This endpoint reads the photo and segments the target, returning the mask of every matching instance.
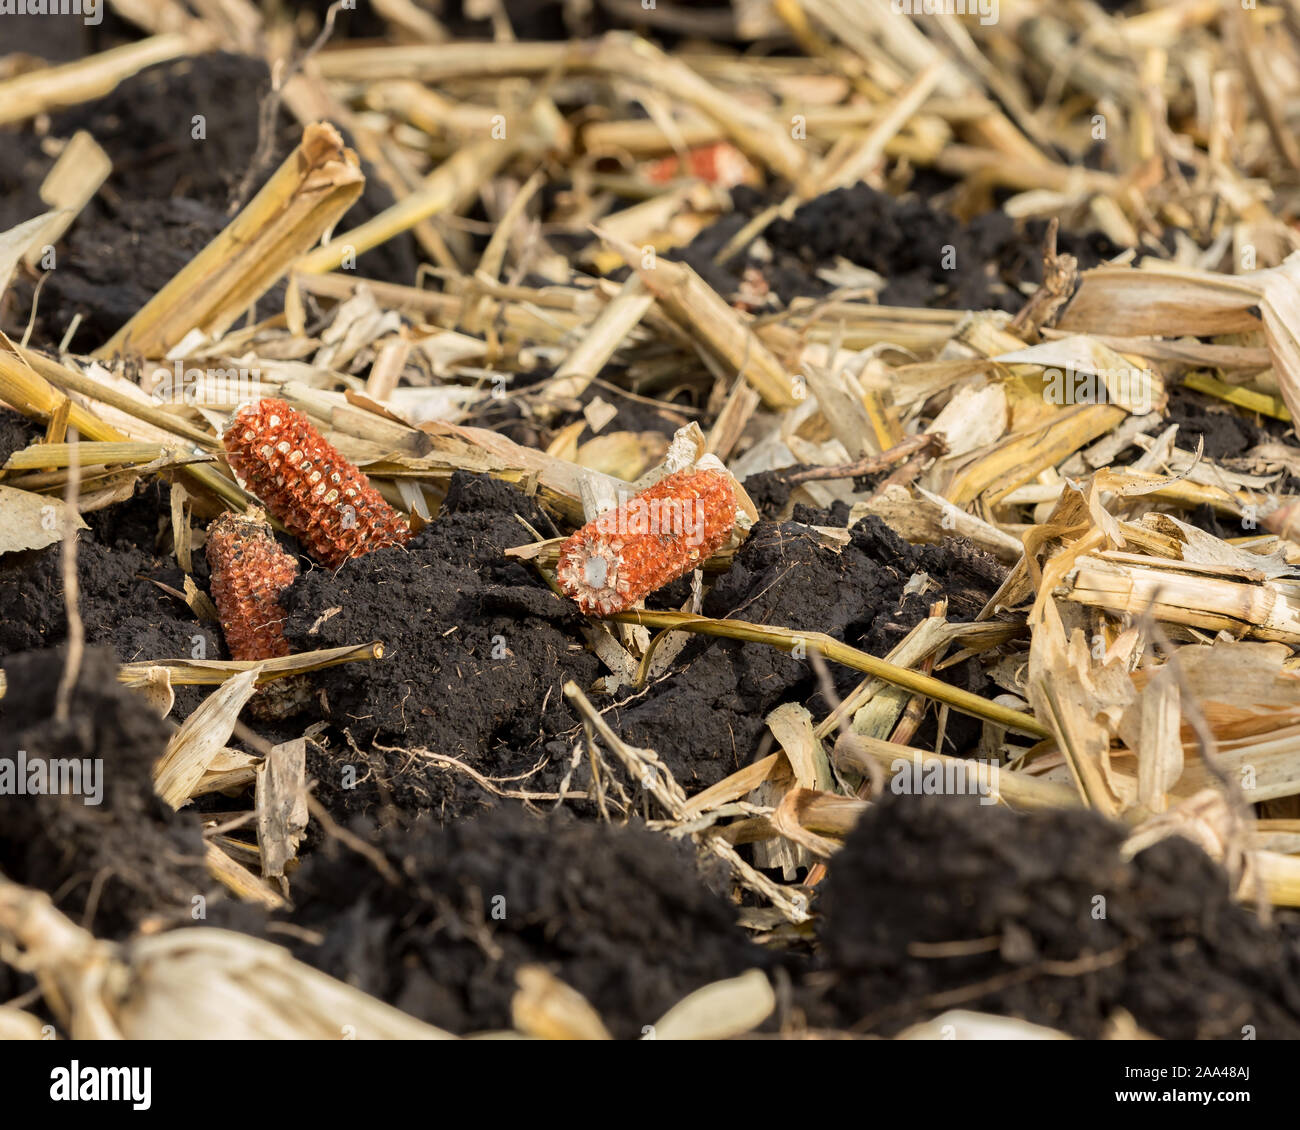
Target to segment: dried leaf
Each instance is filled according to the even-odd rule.
[[[29,492],[0,484],[0,554],[39,549],[62,540],[68,531],[88,528],[78,513],[61,500]]]
[[[178,810],[193,796],[194,790],[214,759],[228,742],[240,712],[251,697],[262,669],[260,665],[239,673],[225,682],[196,709],[173,736],[154,770],[155,791],[167,803]]]

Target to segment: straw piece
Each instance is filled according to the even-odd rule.
[[[58,219],[45,231],[44,238],[50,244],[57,243],[112,172],[112,163],[108,156],[88,132],[81,130],[73,135],[47,174],[40,188],[40,196],[43,202],[60,212]],[[40,247],[32,247],[24,259],[29,268],[34,268],[42,256]]]
[[[741,374],[755,389],[770,407],[781,408],[795,406],[794,383],[776,357],[732,308],[688,265],[657,258],[647,264],[640,250],[620,241],[610,240],[670,318],[713,356]]]

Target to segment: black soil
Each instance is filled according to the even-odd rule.
[[[1232,461],[1246,456],[1250,449],[1265,443],[1287,442],[1288,434],[1294,439],[1293,430],[1289,424],[1268,417],[1248,415],[1229,404],[1215,401],[1180,385],[1170,390],[1165,423],[1180,425],[1176,441],[1179,447],[1194,451],[1199,441],[1204,440],[1204,458],[1232,465]],[[1293,494],[1300,485],[1298,481],[1286,489]]]
[[[57,346],[73,317],[79,313],[83,319],[70,345],[75,349],[94,348],[106,341],[220,232],[227,220],[217,208],[199,201],[180,198],[119,199],[100,223],[85,217],[71,229],[39,298],[36,332]],[[124,274],[120,265],[130,261],[136,269]]]
[[[16,760],[21,749],[28,759],[100,759],[102,766],[102,803],[88,804],[78,795],[0,795],[0,871],[16,882],[48,892],[62,911],[101,937],[122,938],[149,916],[190,919],[194,897],[208,894],[201,829],[193,813],[173,813],[153,792],[152,767],[164,749],[172,728],[152,712],[143,698],[118,683],[116,659],[108,649],[91,647],[84,652],[66,722],[56,719],[56,694],[65,666],[64,648],[8,656],[3,663],[8,686],[0,705],[0,758]]]
[[[758,524],[704,601],[704,614],[827,634],[877,656],[884,654],[928,612],[932,596],[902,595],[911,576],[927,572],[950,598],[949,618],[971,620],[999,584],[1003,568],[987,556],[955,542],[943,548],[909,546],[873,516],[852,529],[850,543],[839,553],[819,545],[813,532],[800,522]],[[711,785],[749,761],[762,740],[765,714],[783,701],[804,700],[816,711],[830,708],[821,702],[816,672],[809,660],[754,643],[704,638],[688,644],[670,677],[620,705],[610,716],[617,730],[631,743],[655,748],[690,792]],[[964,749],[977,733],[972,724],[955,719],[947,734],[951,749]],[[972,663],[944,673],[969,689],[978,689],[983,676]],[[863,675],[829,664],[838,695],[846,695]],[[798,516],[810,522],[826,520],[831,515],[801,509]]]
[[[381,550],[350,562],[335,574],[316,568],[305,573],[285,597],[286,633],[295,649],[324,648],[381,639],[386,651],[384,660],[336,668],[315,676],[317,713],[346,730],[362,749],[374,742],[403,748],[389,755],[376,750],[357,789],[335,788],[344,771],[321,766],[323,796],[342,813],[367,807],[391,788],[400,807],[445,809],[452,788],[468,786],[468,779],[405,752],[418,747],[460,759],[487,777],[515,776],[532,767],[540,741],[570,729],[577,723],[561,692],[566,679],[586,688],[598,674],[598,660],[584,647],[577,607],[553,594],[530,567],[502,556],[503,550],[534,540],[518,517],[544,533],[550,522],[522,492],[505,483],[457,472],[437,519],[406,547]],[[533,791],[558,780],[558,770],[513,786]]]
[[[167,515],[166,488],[155,484],[141,489],[134,500],[85,516],[90,528],[78,535],[77,556],[80,607],[87,643],[111,648],[121,662],[182,657],[225,658],[216,625],[199,621],[183,601],[165,592],[155,581],[183,591],[184,575],[170,554],[170,520]],[[0,656],[62,643],[66,639],[67,621],[60,548],[55,544],[42,550],[0,555]],[[200,554],[195,555],[196,577],[205,579],[206,570]]]
[[[2,466],[14,452],[40,440],[44,434],[44,430],[28,419],[4,407],[0,407],[0,466]]]
[[[757,270],[784,304],[803,295],[819,296],[831,292],[833,285],[817,277],[815,270],[832,267],[838,257],[877,272],[886,280],[877,300],[884,305],[1019,311],[1027,296],[1021,283],[1036,284],[1042,281],[1042,250],[1047,224],[1040,220],[1017,225],[1001,210],[990,211],[966,222],[918,197],[895,197],[861,184],[823,194],[799,208],[790,220],[776,220],[763,235],[773,254],[769,263],[747,254],[720,268],[712,263],[713,255],[766,203],[750,190],[736,190],[737,210],[700,234],[681,255],[723,295],[734,295],[746,270]],[[1060,233],[1056,250],[1076,256],[1080,269],[1088,269],[1121,250],[1099,233]]]
[[[760,472],[746,478],[743,485],[762,518],[777,521],[789,516],[792,495],[795,488],[788,480],[789,475],[803,469],[807,465],[794,465],[776,470]]]
[[[1126,864],[1117,853],[1125,830],[1087,811],[1066,811],[1021,815],[968,798],[887,795],[864,815],[831,865],[822,903],[822,982],[835,1021],[887,1033],[955,1006],[1012,1015],[1094,1039],[1117,1009],[1127,1010],[1150,1034],[1169,1039],[1241,1039],[1248,1025],[1259,1039],[1300,1038],[1300,936],[1265,926],[1252,911],[1232,900],[1223,871],[1189,840],[1164,839]],[[945,946],[949,951],[918,951],[917,946]]]
[[[637,1037],[685,994],[712,981],[771,964],[770,958],[747,940],[735,922],[735,910],[699,877],[692,849],[636,826],[618,827],[560,818],[542,821],[512,807],[444,827],[421,823],[368,836],[402,880],[394,887],[366,859],[333,842],[318,850],[303,866],[295,879],[296,924],[325,935],[321,945],[297,944],[296,955],[422,1019],[458,1032],[508,1027],[517,969],[540,962],[590,1000],[616,1037]]]

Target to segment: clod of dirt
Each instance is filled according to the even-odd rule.
[[[1018,814],[965,797],[886,795],[863,816],[832,863],[823,898],[821,934],[826,998],[839,1022],[888,1033],[958,1005],[1015,1016],[1095,1039],[1116,1009],[1126,1009],[1149,1033],[1169,1039],[1241,1039],[1247,1025],[1262,1039],[1300,1038],[1300,940],[1265,925],[1251,910],[1232,901],[1223,871],[1192,842],[1177,837],[1163,840],[1126,863],[1118,853],[1125,829],[1084,810]]]
[[[369,806],[384,786],[396,789],[399,806],[429,808],[445,801],[449,770],[405,752],[416,747],[455,757],[489,777],[519,776],[541,758],[533,747],[577,724],[561,692],[566,679],[587,687],[599,672],[596,658],[584,647],[577,607],[555,596],[527,566],[503,556],[503,550],[534,540],[519,518],[541,532],[550,530],[548,519],[515,487],[489,478],[456,472],[438,518],[405,547],[383,549],[351,561],[333,573],[316,568],[307,572],[283,595],[287,636],[295,651],[382,640],[386,652],[382,660],[332,669],[313,676],[323,716],[349,732],[359,747],[377,743],[402,747],[383,764],[370,765],[380,778],[355,790],[331,788],[337,771],[322,777],[322,798],[337,814]],[[537,790],[542,779],[528,779],[509,787]]]
[[[189,918],[193,896],[208,892],[201,827],[191,813],[175,813],[153,794],[152,766],[164,749],[170,732],[142,698],[116,681],[117,664],[111,650],[91,647],[83,655],[67,721],[55,717],[57,690],[65,667],[65,648],[10,655],[3,664],[8,686],[0,705],[0,756],[17,767],[20,750],[28,761],[75,758],[92,769],[80,779],[81,794],[14,795],[0,792],[0,871],[16,882],[49,892],[62,911],[102,937],[120,938],[152,914]]]
[[[224,210],[256,151],[259,123],[257,108],[270,89],[269,70],[261,60],[223,51],[159,63],[132,75],[103,97],[59,112],[51,118],[51,133],[64,138],[81,129],[89,130],[114,162],[108,184],[115,192],[156,201],[178,196]],[[276,130],[288,128],[291,120],[282,109]]]
[[[988,557],[955,540],[942,547],[912,547],[873,516],[852,528],[850,543],[839,552],[821,546],[809,526],[799,523],[759,523],[704,601],[704,614],[825,634],[880,656],[924,616],[938,591],[948,595],[950,619],[971,620],[999,584],[1003,568]],[[815,669],[809,661],[757,643],[700,638],[686,647],[672,675],[608,713],[614,728],[630,743],[655,748],[688,792],[709,786],[750,761],[762,741],[765,714],[780,703],[820,694]],[[863,678],[862,674],[829,664],[838,694],[844,695]],[[928,596],[902,593],[910,577],[924,571],[938,587]],[[954,718],[947,733],[951,748],[962,749],[972,736],[971,726]],[[962,666],[944,673],[970,690],[978,668]],[[822,516],[798,507],[795,516],[809,522]]]
[[[1217,402],[1202,394],[1179,385],[1171,389],[1166,414],[1166,424],[1179,424],[1179,430],[1176,441],[1180,448],[1195,450],[1200,439],[1204,441],[1204,457],[1213,461],[1229,460],[1244,456],[1252,447],[1269,442],[1283,442],[1291,429],[1289,424],[1261,416],[1250,416],[1223,402]],[[1281,485],[1281,489],[1293,494],[1300,489],[1300,482],[1293,480]]]
[[[743,935],[731,906],[702,882],[689,848],[635,826],[619,827],[563,819],[537,820],[515,806],[438,828],[423,820],[406,829],[389,828],[369,837],[401,879],[397,886],[385,881],[367,859],[332,841],[306,860],[294,880],[294,924],[325,935],[321,945],[296,944],[296,956],[422,1019],[457,1032],[508,1027],[517,968],[540,962],[591,1001],[616,1037],[637,1037],[683,996],[709,982],[770,964],[770,959]]]
[[[804,469],[804,465],[794,465],[780,470],[765,471],[748,476],[744,481],[743,486],[762,517],[769,520],[779,521],[789,506],[794,488],[785,476],[798,470]]]
[[[191,199],[124,199],[117,199],[109,215],[87,214],[70,229],[56,269],[50,272],[37,304],[36,331],[57,342],[75,315],[83,317],[74,341],[88,348],[106,341],[159,291],[224,228],[227,218],[213,205]],[[134,269],[124,276],[120,265],[129,261]]]
[[[836,499],[827,510],[821,510],[801,504],[792,505],[791,499],[800,484],[790,482],[791,476],[810,467],[805,464],[793,464],[779,469],[755,473],[746,478],[743,485],[763,518],[775,521],[784,521],[791,517],[796,509],[803,515],[825,515],[825,517],[801,517],[797,520],[832,526],[847,526],[851,507],[843,499]],[[874,490],[888,477],[888,470],[852,478],[853,489],[860,493],[868,493]]]
[[[1016,225],[1001,209],[984,213],[968,223],[917,198],[897,198],[862,183],[823,194],[800,207],[789,220],[776,220],[763,234],[772,256],[766,262],[749,253],[720,268],[711,263],[714,255],[745,222],[743,215],[731,214],[700,234],[682,254],[722,295],[734,294],[746,269],[757,270],[786,305],[796,296],[829,294],[834,285],[816,276],[815,270],[832,267],[838,257],[878,273],[886,282],[878,297],[881,304],[966,309],[998,308],[1013,313],[1022,307],[1027,297],[1018,284],[1042,282],[1042,248],[1047,226],[1045,220]],[[1075,255],[1080,270],[1089,269],[1121,250],[1100,233],[1076,234],[1062,231],[1058,236],[1057,253]],[[739,209],[754,202],[750,193],[743,193],[736,202]]]
[[[195,655],[200,636],[204,658],[222,658],[220,634],[215,625],[200,623],[182,601],[164,592],[153,579],[182,590],[183,574],[174,562],[159,555],[162,494],[155,485],[145,489],[133,500],[87,516],[90,528],[78,537],[77,554],[80,606],[87,642],[112,648],[121,662]],[[63,643],[68,626],[59,544],[41,550],[0,556],[0,656]]]

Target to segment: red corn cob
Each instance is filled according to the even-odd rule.
[[[257,660],[289,655],[290,649],[283,632],[284,613],[279,604],[279,596],[297,578],[297,562],[275,540],[260,511],[253,509],[246,515],[223,513],[210,526],[205,550],[211,571],[211,590],[231,655],[235,660]]]
[[[404,544],[412,536],[408,525],[371,485],[363,473],[331,446],[304,415],[278,399],[265,399],[236,413],[225,433],[224,442],[231,467],[253,492],[317,560],[331,568],[383,546]]]
[[[619,507],[601,515],[575,533],[561,545],[557,576],[561,589],[578,603],[584,612],[605,615],[624,610],[647,595],[700,566],[728,540],[736,518],[736,501],[733,483],[728,475],[710,470],[683,470],[670,475]]]
[[[290,655],[290,647],[283,630],[284,612],[278,599],[298,575],[297,562],[276,541],[260,510],[252,509],[246,515],[222,514],[210,526],[205,550],[211,570],[211,591],[230,653],[235,660],[254,661]],[[254,712],[279,718],[292,711],[305,695],[306,683],[300,678],[289,678],[261,687],[253,701]]]

